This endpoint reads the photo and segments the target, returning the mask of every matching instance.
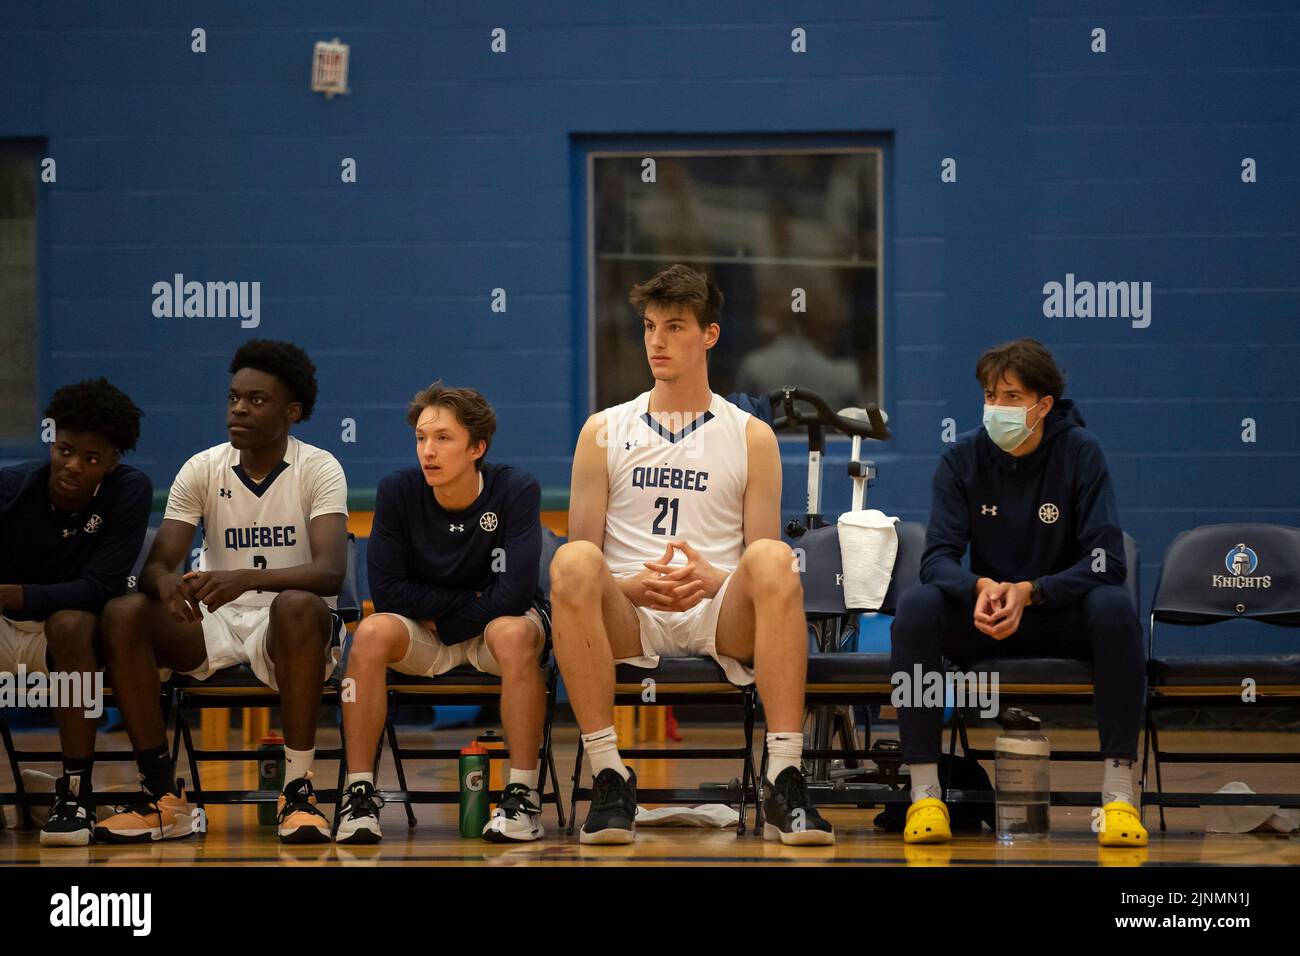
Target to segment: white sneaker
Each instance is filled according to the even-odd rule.
[[[377,795],[373,784],[367,781],[359,781],[346,788],[344,802],[340,810],[334,842],[344,844],[377,844],[382,838],[378,816],[378,812],[385,802]]]
[[[541,838],[545,832],[541,822],[540,794],[521,783],[509,783],[503,791],[501,800],[482,833],[485,840],[496,843],[508,843],[533,841]]]

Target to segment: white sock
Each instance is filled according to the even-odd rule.
[[[1109,758],[1104,763],[1104,776],[1101,791],[1101,801],[1103,805],[1116,801],[1121,801],[1134,804],[1134,790],[1132,776],[1132,761]]]
[[[535,768],[531,770],[519,770],[511,767],[509,774],[508,784],[522,783],[528,786],[530,790],[536,792],[538,788],[540,768]]]
[[[593,776],[598,776],[603,769],[615,769],[626,781],[629,777],[629,771],[623,763],[617,749],[617,738],[615,729],[612,725],[594,733],[581,735],[584,747],[588,756]]]
[[[769,757],[766,778],[768,783],[773,783],[780,773],[789,767],[800,768],[802,756],[803,733],[766,733],[766,740]]]
[[[306,777],[310,771],[314,760],[315,748],[301,751],[294,750],[286,746],[284,750],[286,761],[285,778],[286,784]]]
[[[911,801],[915,802],[925,798],[942,799],[937,762],[926,764],[910,764],[911,788]]]
[[[374,773],[347,773],[345,781],[345,789],[350,787],[357,782],[365,782],[370,783],[373,788],[374,782]]]

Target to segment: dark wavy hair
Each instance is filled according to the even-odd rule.
[[[54,392],[45,411],[45,417],[54,420],[57,429],[102,434],[120,453],[129,452],[136,447],[140,433],[140,421],[143,413],[128,396],[105,379],[101,377],[63,386]]]
[[[248,341],[237,350],[228,370],[231,375],[244,368],[252,368],[273,376],[280,380],[287,388],[293,401],[299,402],[302,406],[301,421],[307,421],[313,412],[317,396],[316,367],[305,351],[292,342],[254,339]]]
[[[1022,338],[993,347],[985,351],[977,361],[976,376],[981,386],[987,388],[1000,381],[1006,371],[1013,371],[1030,391],[1041,396],[1050,395],[1058,402],[1065,391],[1066,379],[1049,351],[1038,340],[1031,338]]]
[[[703,273],[679,263],[672,266],[646,281],[633,286],[629,294],[629,302],[643,318],[648,305],[661,307],[677,305],[684,305],[693,310],[701,327],[706,329],[711,324],[720,322],[724,298],[719,288]]]
[[[473,447],[480,441],[484,442],[484,453],[475,463],[477,469],[482,466],[497,426],[497,420],[493,409],[484,396],[475,389],[466,387],[456,388],[446,386],[439,380],[417,393],[408,405],[407,423],[414,429],[426,407],[438,405],[450,409],[460,424],[469,431],[469,446]]]

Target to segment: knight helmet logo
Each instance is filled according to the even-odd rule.
[[[1256,553],[1244,543],[1240,543],[1229,551],[1225,559],[1225,566],[1234,575],[1248,575],[1254,572],[1258,564],[1258,558]]]
[[[1215,588],[1271,588],[1271,576],[1265,575],[1253,576],[1259,564],[1258,554],[1244,543],[1238,543],[1227,552],[1224,559],[1224,565],[1229,574],[1213,574],[1211,585]]]

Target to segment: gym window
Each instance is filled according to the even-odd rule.
[[[37,223],[36,218],[38,161],[37,150],[29,143],[0,140],[0,353],[5,359],[0,365],[0,444],[30,444],[38,424],[37,395]]]
[[[589,397],[592,411],[626,401],[651,386],[640,320],[627,299],[631,287],[679,261],[705,272],[724,295],[720,340],[710,354],[710,382],[714,393],[760,393],[789,383],[818,390],[834,408],[880,402],[882,159],[879,147],[733,150],[597,150],[587,154]],[[643,182],[644,160],[655,160],[655,182]]]

